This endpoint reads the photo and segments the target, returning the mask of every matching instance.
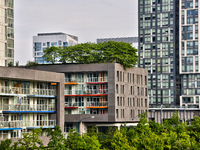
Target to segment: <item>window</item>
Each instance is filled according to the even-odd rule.
[[[73,129],[73,124],[71,124],[65,123],[64,131],[66,132],[70,132],[71,129]]]
[[[43,46],[46,46],[46,43],[43,43]]]
[[[128,82],[129,84],[129,72],[127,75]]]
[[[118,93],[118,84],[116,84],[116,93]]]
[[[119,118],[118,113],[118,109],[116,109],[116,118]]]
[[[130,88],[131,96],[133,94],[132,91],[132,85]]]
[[[62,42],[60,41],[58,41],[59,46],[62,46]]]
[[[122,82],[122,72],[120,70],[120,82]]]
[[[119,71],[117,71],[117,81],[119,81]]]
[[[119,106],[119,97],[117,97],[117,106]]]
[[[140,91],[138,86],[137,89],[137,94],[140,95]]]

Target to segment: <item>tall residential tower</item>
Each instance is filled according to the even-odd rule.
[[[173,110],[177,110],[180,112],[179,116],[185,119],[192,119],[194,115],[196,115],[199,109],[200,82],[199,65],[198,48],[199,50],[198,41],[198,4],[198,0],[138,0],[139,39],[139,67],[148,69],[149,74],[148,79],[149,98],[150,118],[154,119],[158,121],[171,117],[167,114]],[[159,115],[162,110],[163,112],[163,116]]]
[[[14,8],[13,6],[14,0],[0,0],[0,66],[7,66],[10,62],[14,62]]]

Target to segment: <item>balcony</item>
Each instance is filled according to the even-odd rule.
[[[92,78],[87,78],[87,82],[85,83],[90,84],[99,84],[108,83],[108,78],[106,77],[90,77]]]
[[[108,108],[108,102],[87,102],[86,104],[86,108]]]
[[[106,89],[97,89],[99,90],[95,89],[95,90],[88,89],[86,90],[65,90],[65,96],[106,96],[108,94],[108,90]]]
[[[82,83],[84,80],[80,78],[65,78],[65,84],[75,84]]]
[[[37,95],[46,96],[50,96],[55,97],[56,93],[56,90],[52,89],[34,89],[26,88],[16,87],[0,86],[0,94],[3,95],[14,95],[12,96],[19,95]]]
[[[77,109],[79,104],[80,103],[74,102],[66,102],[65,105],[65,109]]]
[[[23,120],[21,121],[20,122],[20,126],[23,127],[28,127],[30,130],[30,128],[41,127],[45,128],[45,127],[49,128],[50,127],[55,127],[56,125],[56,120],[29,120],[27,121]]]
[[[14,87],[0,86],[0,93],[3,94],[13,95],[20,94],[24,94],[21,92],[25,92],[26,91],[21,91],[23,90],[19,87]]]
[[[30,92],[31,95],[37,95],[50,96],[56,96],[56,90],[52,89],[31,89]]]
[[[3,107],[3,113],[24,113],[22,112],[27,113],[27,112],[34,113],[32,112],[36,113],[40,113],[44,112],[49,113],[55,113],[56,110],[55,105],[47,104],[39,104],[41,105],[36,104],[32,105],[28,104],[4,104]]]
[[[55,127],[56,125],[56,120],[25,120],[27,121],[23,120],[20,121],[18,120],[14,121],[1,121],[0,124],[0,130],[2,129],[3,131],[3,128],[10,128],[14,130],[17,128],[21,128],[22,130],[22,127],[44,127],[42,128],[49,127]]]
[[[3,128],[19,128],[20,126],[20,121],[18,120],[14,121],[0,121],[0,130]]]

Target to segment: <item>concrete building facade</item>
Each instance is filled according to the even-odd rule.
[[[42,136],[46,136],[45,128],[53,128],[58,124],[64,132],[64,115],[63,117],[64,109],[63,105],[64,101],[64,74],[51,72],[26,69],[15,68],[11,67],[0,67],[0,140],[22,138],[23,134],[30,131],[33,129],[43,127]]]
[[[120,64],[114,63],[105,63],[101,64],[85,64],[45,65],[41,65],[31,68],[33,69],[42,70],[61,73],[65,73],[65,104],[62,106],[65,107],[65,132],[67,135],[70,129],[75,128],[81,133],[85,133],[89,127],[96,125],[100,131],[105,132],[109,126],[112,127],[119,127],[126,122],[126,126],[136,126],[139,120],[138,115],[147,112],[148,108],[148,93],[147,84],[148,80],[147,78],[148,74],[147,70],[134,67],[124,69]]]
[[[77,44],[78,44],[78,37],[71,35],[60,32],[56,33],[39,33],[37,36],[33,36],[33,53],[34,61],[38,63],[39,64],[46,64],[49,62],[46,62],[42,56],[43,56],[43,50],[44,50],[48,47],[54,46],[57,47],[61,46],[65,47],[69,46],[73,46]],[[59,63],[59,58],[57,58],[56,61],[56,63]]]
[[[7,66],[11,61],[13,64],[14,60],[14,0],[0,0],[0,36],[0,66]]]

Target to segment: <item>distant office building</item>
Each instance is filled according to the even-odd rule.
[[[14,62],[14,13],[13,4],[13,0],[0,0],[0,36],[0,66],[7,66],[9,62]]]
[[[97,39],[97,43],[100,43],[110,41],[123,42],[128,43],[132,43],[132,46],[136,48],[137,50],[138,46],[138,37],[123,37],[119,38],[107,38]]]
[[[36,36],[33,36],[33,53],[34,61],[38,63],[39,64],[46,64],[49,62],[46,62],[42,56],[43,56],[43,49],[44,51],[47,47],[56,46],[54,47],[65,46],[63,47],[72,46],[78,44],[78,37],[76,36],[71,35],[60,32],[58,33],[40,33]],[[57,64],[59,62],[59,58],[57,58],[56,60]]]

